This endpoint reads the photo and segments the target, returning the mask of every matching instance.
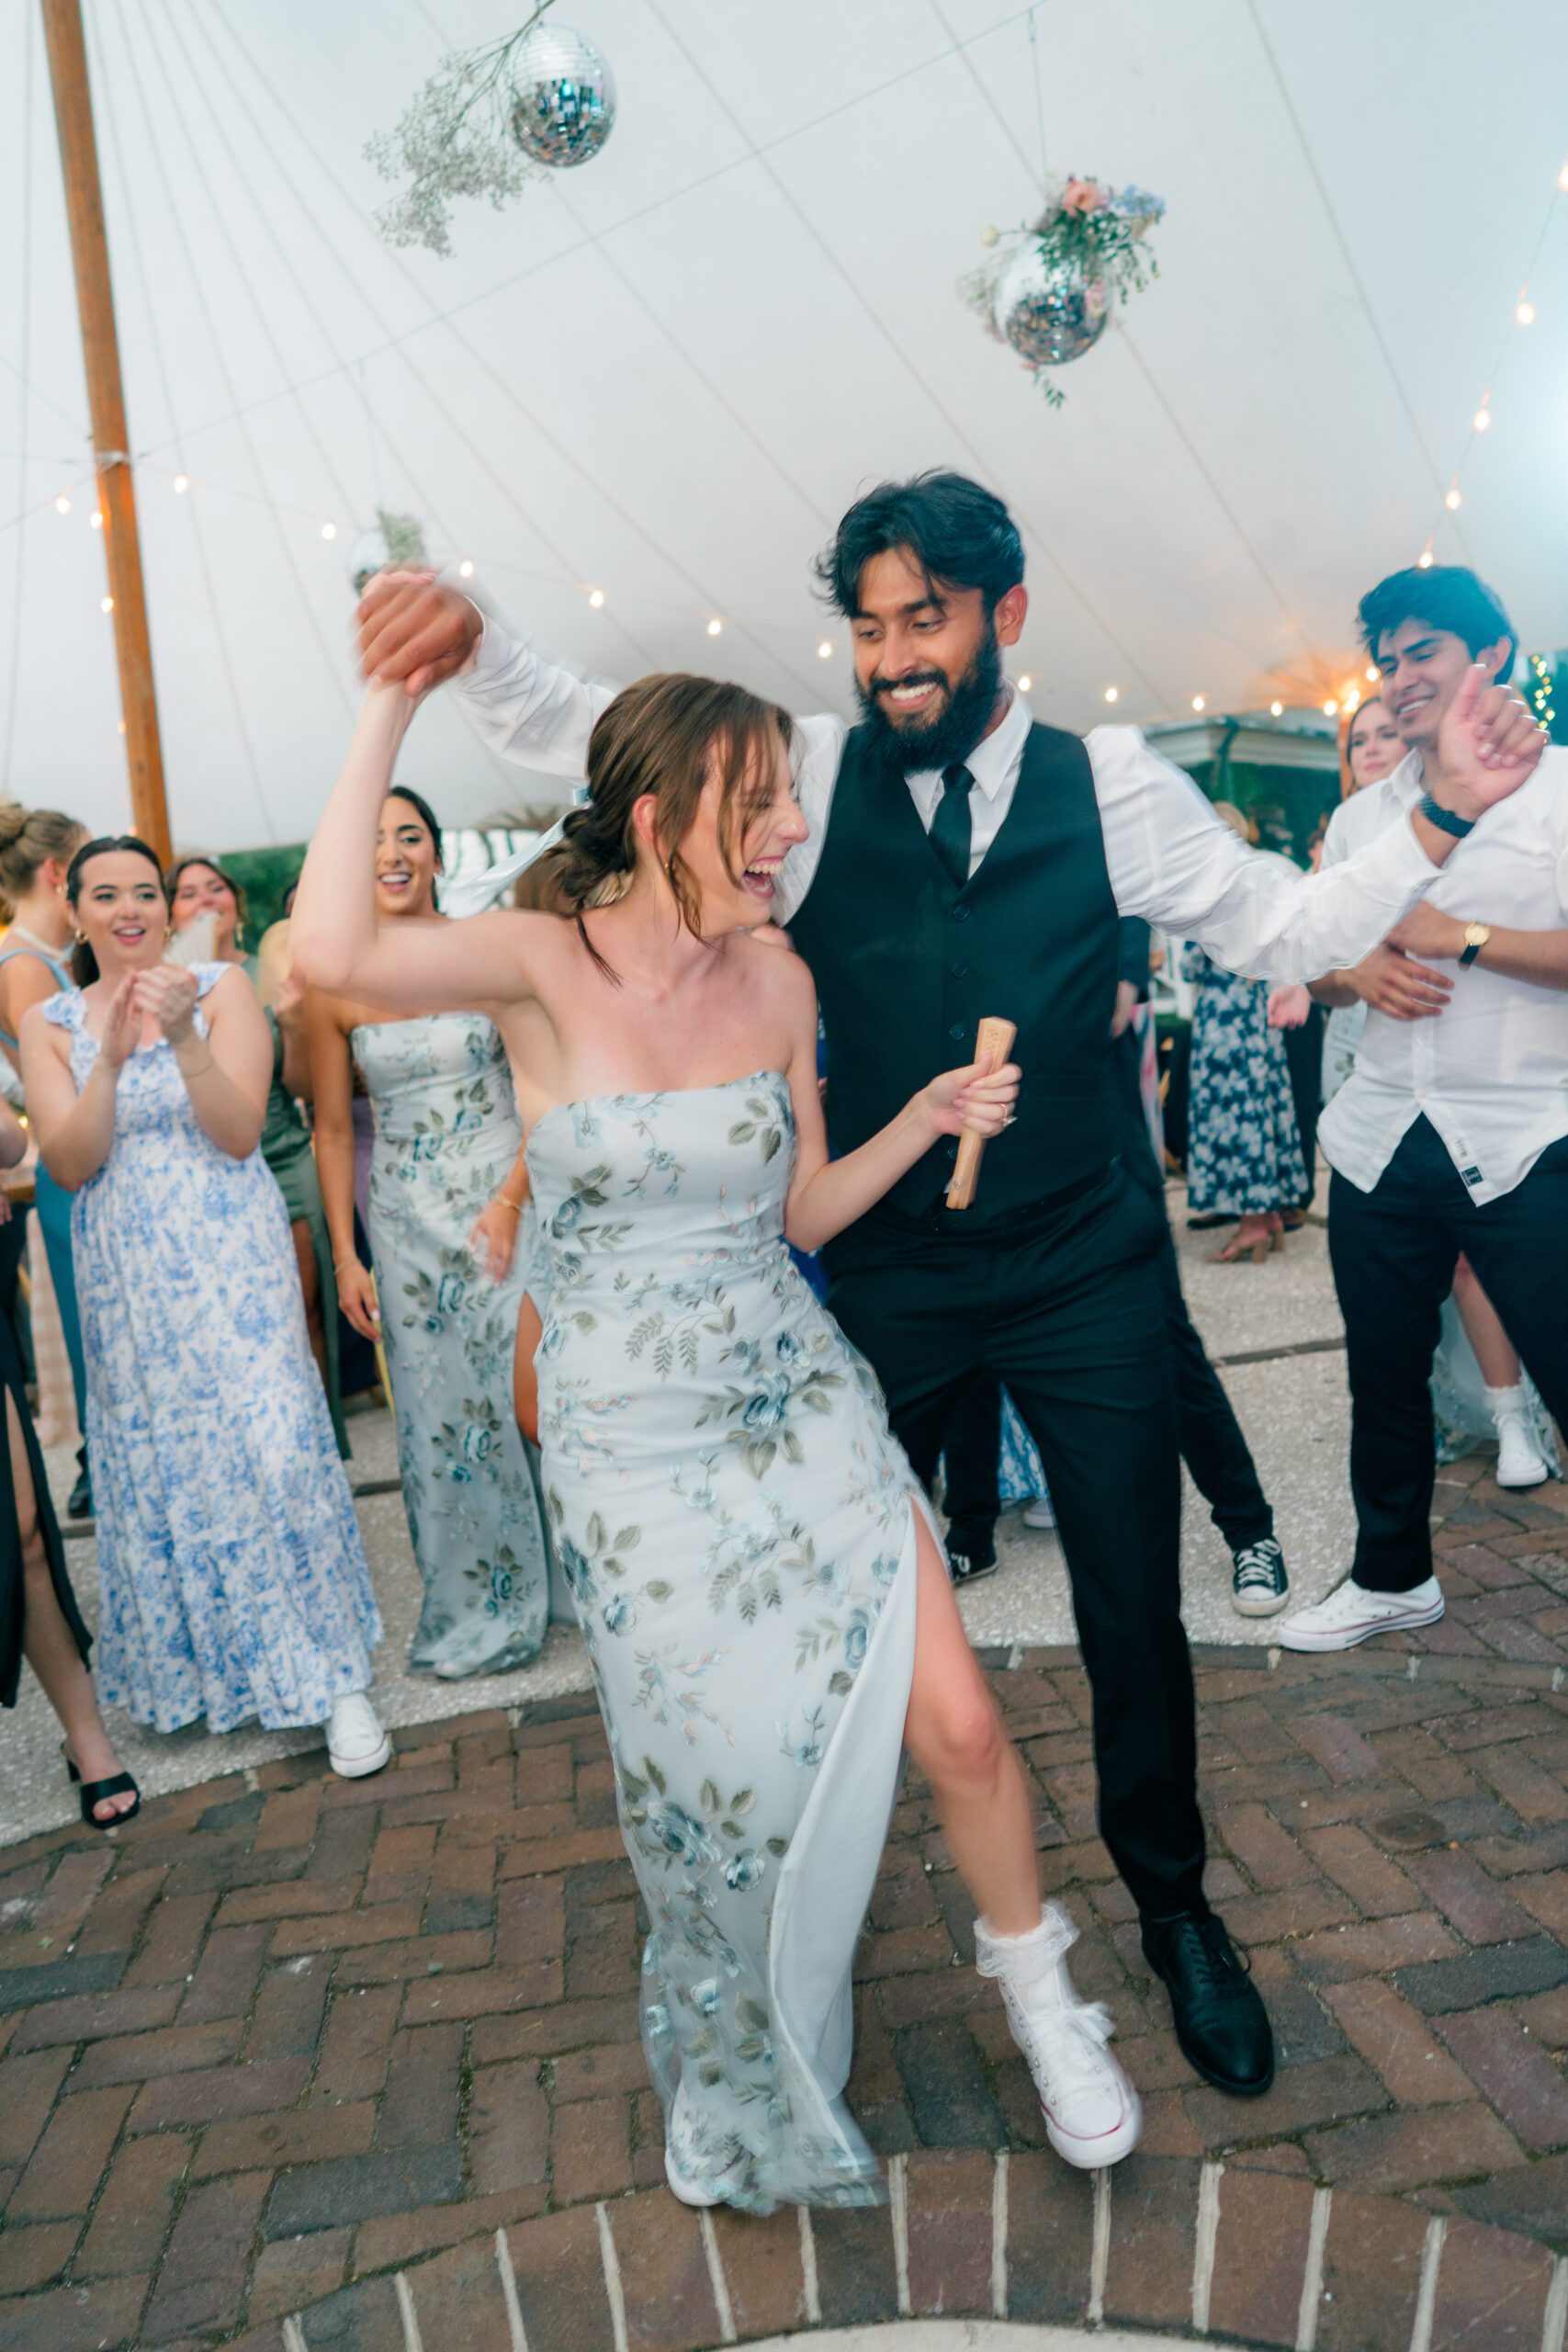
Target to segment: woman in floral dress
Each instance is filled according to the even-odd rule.
[[[1054,2143],[1082,2165],[1111,2162],[1137,2139],[1138,2103],[1107,2049],[1105,2013],[1078,2005],[1063,1962],[1071,1923],[1042,1913],[1028,1792],[962,1628],[942,1554],[871,1375],[790,1261],[784,1238],[809,1251],[863,1213],[942,1135],[1000,1131],[1019,1074],[965,1069],[935,1080],[863,1148],[829,1162],[818,1089],[816,995],[803,963],[750,937],[768,920],[777,868],[807,831],[791,793],[789,718],[734,686],[657,676],[622,693],[597,722],[589,753],[589,806],[569,817],[558,874],[574,917],[498,911],[389,942],[369,896],[344,886],[363,870],[412,700],[400,688],[370,688],[345,769],[310,852],[294,917],[295,954],[313,981],[402,1011],[435,1002],[489,1012],[503,1032],[519,1089],[550,1284],[538,1366],[547,1507],[581,1623],[614,1758],[622,1825],[650,1922],[641,2011],[646,2052],[666,2107],[666,2171],[691,2204],[863,2203],[882,2195],[876,2165],[840,2098],[851,2057],[850,1966],[888,1824],[904,1744],[931,1780],[950,1847],[982,1914],[976,1939],[1037,2075]]]
[[[408,1667],[447,1679],[507,1671],[530,1662],[543,1644],[549,1612],[547,1550],[536,1479],[513,1410],[513,1373],[520,1310],[538,1257],[517,1114],[505,1052],[492,1022],[470,1011],[389,1019],[376,1005],[316,995],[309,1012],[318,1162],[341,1301],[355,1329],[384,1345],[397,1423],[400,1476],[424,1597]],[[405,789],[389,797],[374,850],[377,910],[402,936],[438,917],[439,831],[426,802]],[[351,1079],[356,1067],[376,1114],[367,1219],[376,1282],[355,1254]]]

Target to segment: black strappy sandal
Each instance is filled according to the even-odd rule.
[[[139,1787],[132,1776],[127,1771],[92,1783],[83,1783],[78,1768],[66,1754],[62,1742],[62,1750],[71,1782],[79,1787],[82,1818],[88,1826],[103,1830],[120,1826],[135,1818],[139,1812],[141,1800]],[[97,1818],[94,1809],[98,1803],[128,1791],[133,1794],[135,1801],[130,1807],[105,1819]]]

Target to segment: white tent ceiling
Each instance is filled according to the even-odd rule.
[[[1107,715],[1144,720],[1258,707],[1290,677],[1313,700],[1351,673],[1350,616],[1360,590],[1431,543],[1500,587],[1529,647],[1568,642],[1568,12],[1551,0],[1039,0],[1034,15],[1047,161],[1165,195],[1158,279],[1086,359],[1057,373],[1067,404],[1056,413],[954,298],[987,223],[1011,226],[1038,208],[1040,144],[1028,8],[993,0],[557,0],[613,62],[621,116],[600,158],[532,186],[506,212],[459,205],[451,259],[387,250],[368,221],[388,191],[362,157],[448,50],[496,37],[526,14],[500,1],[85,0],[174,832],[226,848],[306,833],[341,757],[353,699],[345,553],[378,503],[422,517],[434,552],[467,557],[500,608],[594,672],[718,667],[800,708],[852,706],[845,632],[812,601],[807,561],[856,490],[886,474],[950,462],[997,485],[1026,529],[1032,605],[1020,659],[1041,716],[1080,729]],[[36,0],[0,0],[0,771],[10,793],[118,825],[129,805],[59,171]],[[404,764],[454,824],[545,797],[483,754],[450,709],[423,718]],[[1536,322],[1512,324],[1528,277]],[[1471,429],[1489,390],[1494,428]]]

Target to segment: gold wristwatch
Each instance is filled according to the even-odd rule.
[[[1465,926],[1464,933],[1465,946],[1458,961],[1462,968],[1473,964],[1480,952],[1489,942],[1491,935],[1490,926],[1483,922],[1472,922]]]

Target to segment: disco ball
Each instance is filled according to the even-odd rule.
[[[1006,269],[997,288],[994,305],[995,326],[1002,337],[1030,366],[1060,365],[1080,357],[1095,345],[1105,329],[1110,306],[1104,279],[1087,276],[1080,263],[1048,258],[1032,243],[1021,251]]]
[[[513,136],[525,153],[538,163],[560,169],[581,164],[599,152],[614,126],[616,100],[614,74],[595,44],[570,28],[547,23],[536,29],[519,47],[513,63],[513,99],[509,119]]]

